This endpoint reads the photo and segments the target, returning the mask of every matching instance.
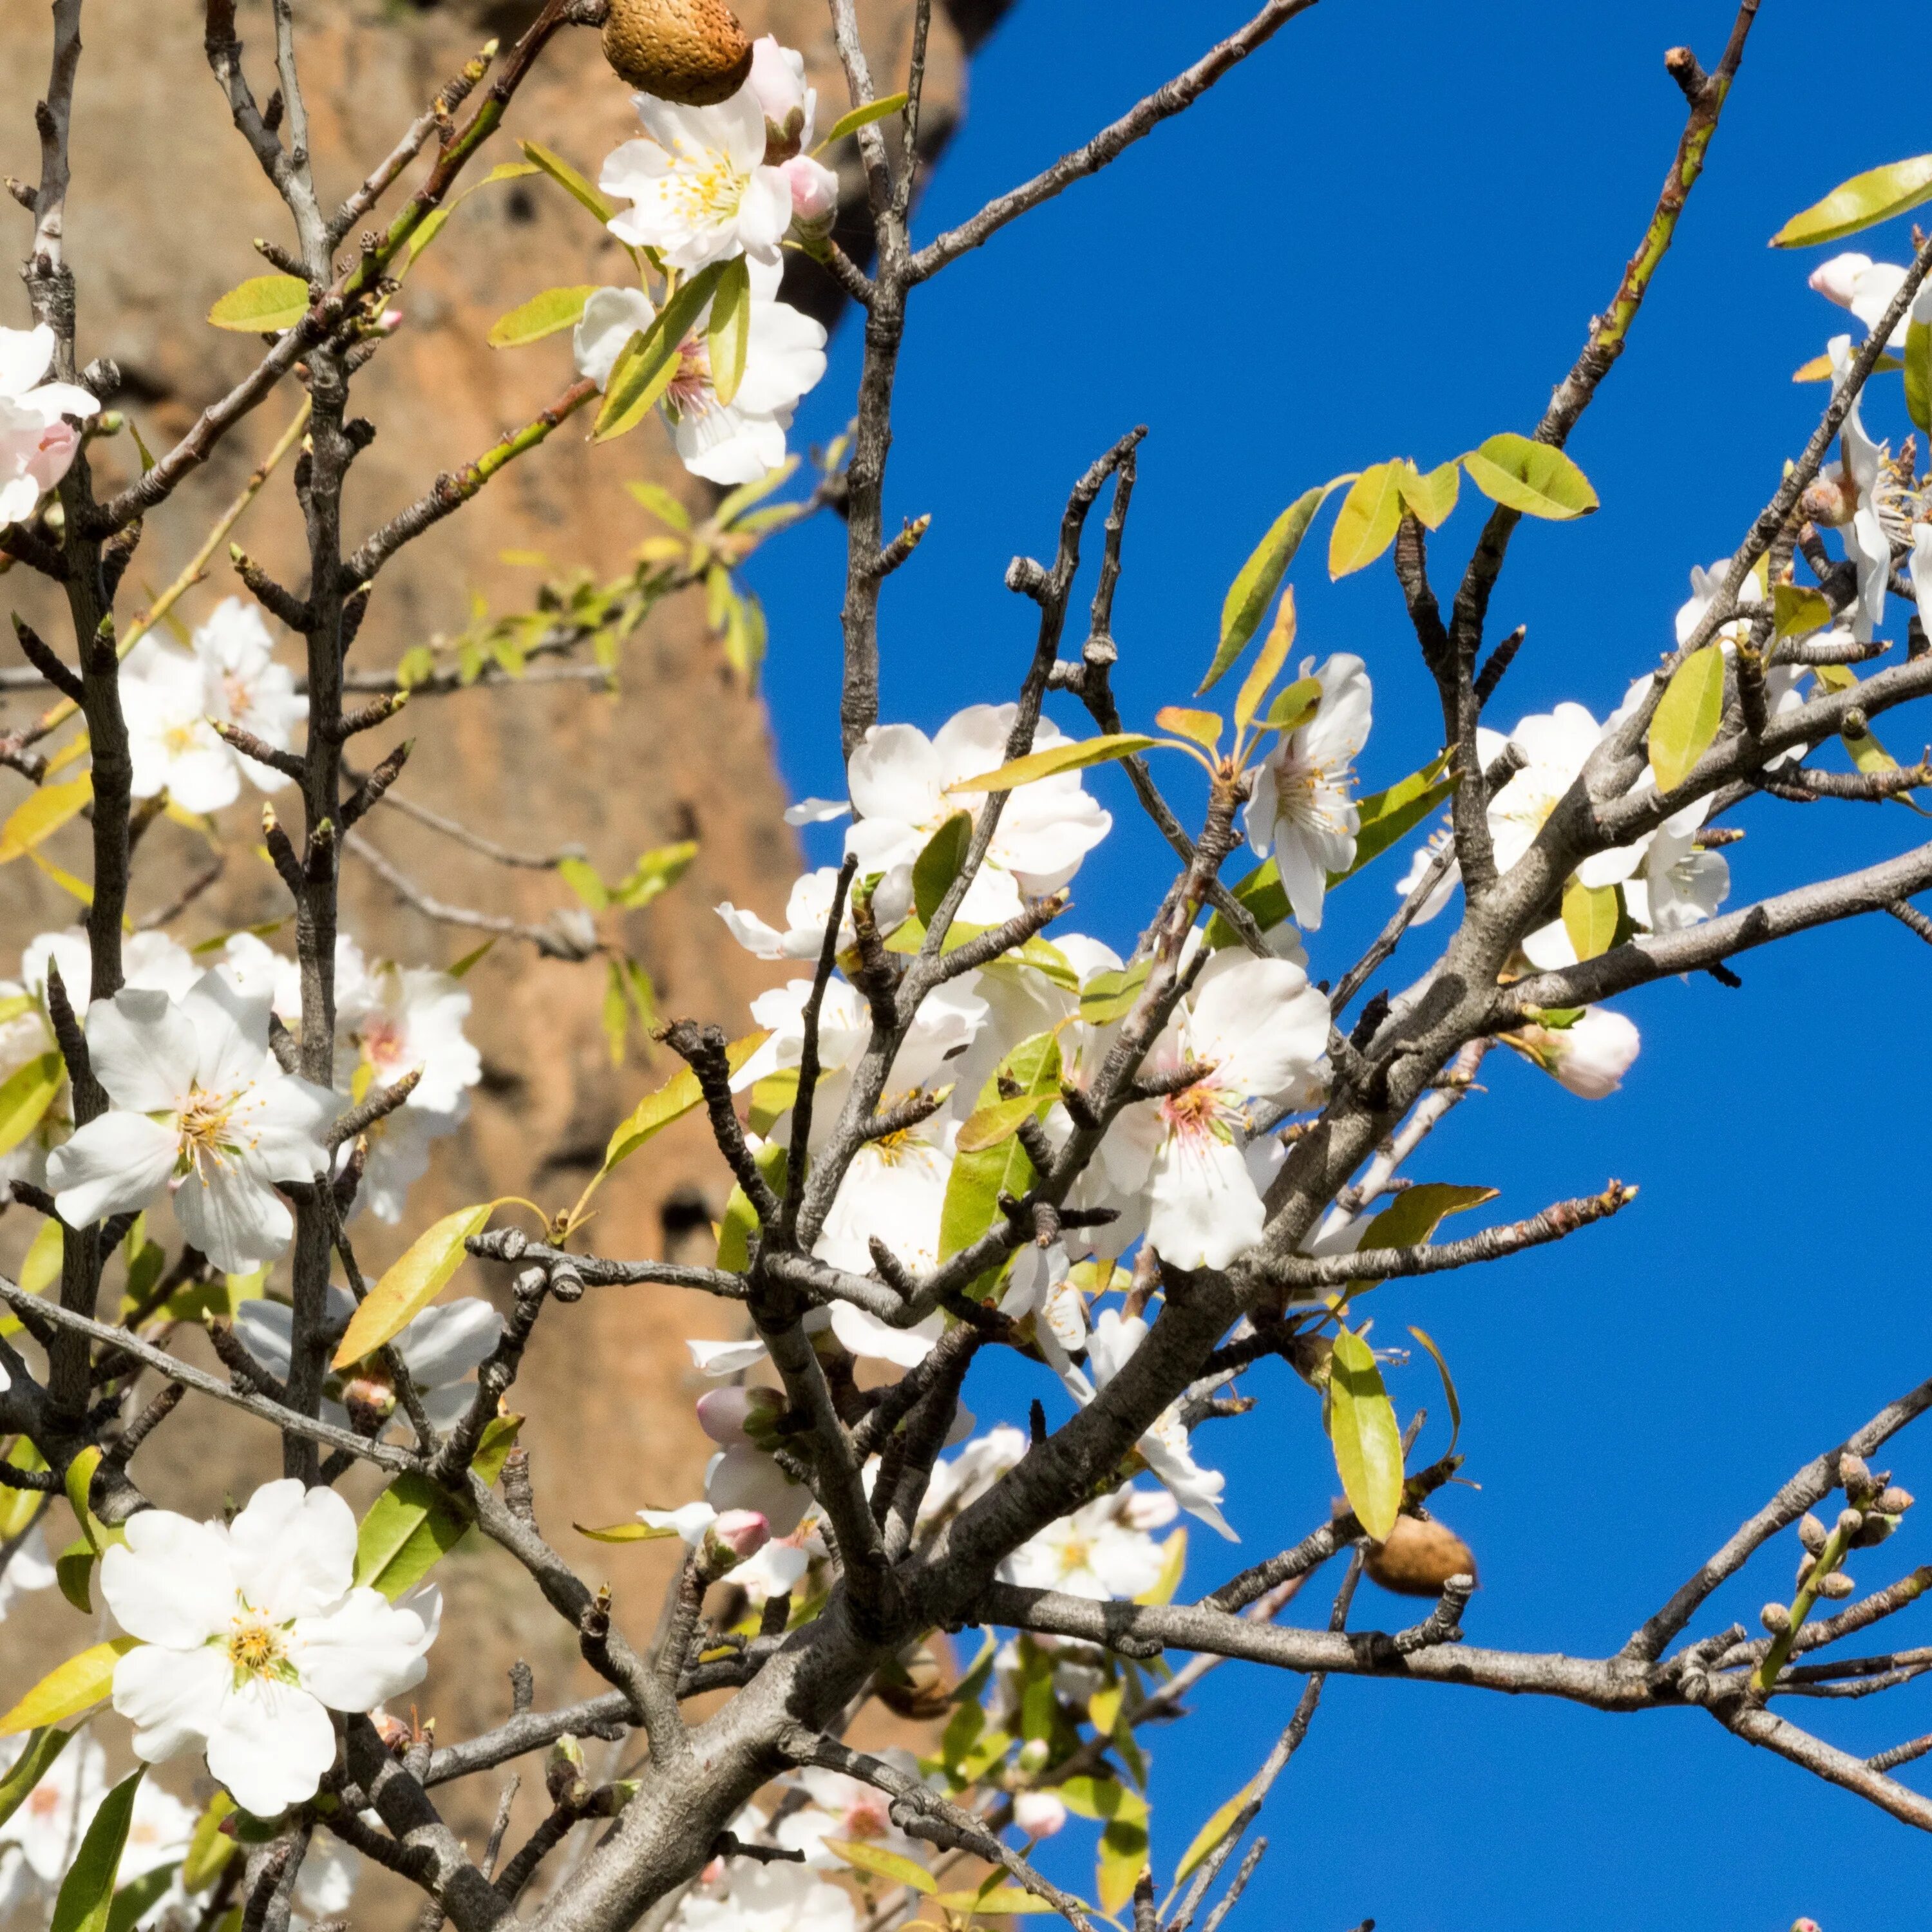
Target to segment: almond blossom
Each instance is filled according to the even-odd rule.
[[[1372,688],[1362,658],[1338,652],[1317,665],[1312,656],[1304,660],[1299,676],[1315,680],[1321,687],[1320,705],[1310,722],[1286,735],[1256,769],[1244,822],[1254,850],[1264,859],[1272,849],[1294,920],[1306,931],[1319,929],[1329,875],[1346,872],[1354,863],[1360,814],[1352,797],[1354,761],[1366,742],[1372,724]]]
[[[241,1274],[274,1258],[288,1244],[293,1219],[274,1183],[312,1180],[328,1170],[329,1155],[320,1138],[339,1108],[335,1096],[305,1079],[283,1073],[268,1052],[268,1001],[245,1000],[218,973],[208,973],[177,1003],[159,991],[127,988],[89,1006],[86,1033],[94,1072],[112,1102],[110,1110],[80,1128],[49,1157],[48,1176],[62,1220],[82,1228],[112,1214],[139,1211],[170,1194],[186,1238],[221,1270]]]
[[[99,412],[100,404],[90,392],[73,383],[44,381],[54,359],[56,345],[53,329],[41,323],[27,331],[0,328],[0,528],[26,521],[33,515],[42,497],[63,479],[80,446],[80,435],[68,418],[90,418]]]
[[[1520,1054],[1537,1064],[1579,1098],[1604,1099],[1619,1089],[1623,1077],[1637,1057],[1641,1043],[1638,1029],[1625,1016],[1610,1008],[1586,1006],[1570,1025],[1558,1028],[1534,1024],[1500,1036]]]
[[[1148,1500],[1126,1489],[1098,1498],[1050,1524],[1007,1557],[1000,1567],[1001,1580],[1022,1587],[1050,1589],[1099,1600],[1135,1598],[1150,1589],[1160,1580],[1166,1559],[1164,1549],[1149,1534],[1136,1505]]]
[[[365,1712],[421,1682],[440,1616],[440,1598],[433,1586],[392,1605],[374,1589],[353,1586],[358,1533],[353,1511],[335,1492],[288,1478],[263,1485],[230,1523],[197,1522],[164,1510],[144,1510],[128,1520],[124,1544],[109,1547],[100,1564],[101,1592],[121,1628],[140,1641],[115,1666],[113,1708],[134,1723],[136,1755],[152,1763],[194,1747],[205,1751],[209,1770],[244,1809],[266,1818],[314,1796],[337,1753],[332,1712]]]

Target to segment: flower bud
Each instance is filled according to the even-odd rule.
[[[1808,1512],[1801,1519],[1798,1526],[1798,1538],[1804,1549],[1814,1556],[1822,1550],[1828,1538],[1828,1533],[1822,1522],[1815,1515]]]
[[[1896,1485],[1886,1488],[1879,1497],[1876,1507],[1882,1514],[1894,1516],[1901,1516],[1912,1506],[1914,1498],[1910,1492]]]
[[[1808,278],[1808,286],[1838,306],[1850,308],[1859,277],[1874,266],[1872,258],[1857,252],[1845,252],[1834,256],[1815,268]]]
[[[1065,1803],[1051,1790],[1024,1791],[1015,1795],[1012,1802],[1013,1820],[1029,1839],[1036,1840],[1056,1834],[1066,1826],[1068,1814]]]
[[[1840,1456],[1839,1463],[1839,1482],[1849,1496],[1857,1488],[1868,1485],[1870,1479],[1869,1467],[1862,1457],[1847,1450]]]
[[[1621,1013],[1604,1007],[1590,1006],[1570,1027],[1556,1030],[1532,1023],[1505,1038],[1570,1092],[1586,1100],[1602,1099],[1616,1091],[1640,1051],[1640,1034],[1634,1023]]]
[[[547,1789],[554,1804],[579,1803],[587,1793],[585,1758],[580,1744],[574,1736],[567,1733],[554,1742],[546,1758],[544,1776]]]
[[[1816,1920],[1808,1917],[1801,1917],[1793,1922],[1789,1932],[1821,1932]]]
[[[1795,1579],[1795,1588],[1802,1591],[1805,1588],[1816,1568],[1815,1558],[1808,1555],[1802,1557],[1797,1567]]]
[[[838,183],[836,174],[811,157],[796,155],[785,162],[781,170],[791,191],[794,224],[803,233],[822,237],[830,232],[838,207]]]
[[[1888,1539],[1898,1527],[1900,1517],[1881,1513],[1874,1508],[1865,1514],[1860,1530],[1851,1540],[1850,1547],[1862,1550],[1874,1548]]]
[[[766,138],[766,165],[778,165],[799,154],[810,129],[815,101],[814,92],[806,86],[804,61],[801,52],[782,46],[774,36],[766,34],[753,42],[749,83],[765,116]]]
[[[1831,1600],[1841,1600],[1853,1594],[1856,1586],[1853,1580],[1841,1571],[1834,1571],[1818,1580],[1816,1587],[1816,1594]]]
[[[711,1576],[721,1576],[756,1553],[770,1540],[770,1531],[766,1517],[755,1510],[735,1509],[721,1513],[706,1530],[700,1547],[700,1560],[701,1570]]]
[[[1044,1768],[1051,1755],[1049,1743],[1045,1738],[1034,1738],[1024,1744],[1016,1760],[1018,1769],[1030,1775]]]
[[[408,1725],[386,1711],[379,1708],[370,1714],[371,1721],[385,1748],[393,1754],[400,1756],[411,1742],[411,1731]]]
[[[1774,1636],[1780,1635],[1789,1630],[1791,1626],[1790,1614],[1787,1606],[1781,1603],[1772,1602],[1765,1604],[1760,1613],[1760,1621],[1765,1630]]]
[[[780,1392],[766,1388],[748,1388],[728,1385],[707,1391],[695,1404],[699,1425],[712,1440],[724,1448],[745,1445],[770,1449],[776,1437],[772,1425],[786,1406]]]
[[[1855,1508],[1848,1508],[1840,1512],[1835,1526],[1841,1542],[1847,1543],[1857,1534],[1864,1522],[1862,1511]]]
[[[641,1788],[639,1780],[622,1780],[602,1785],[588,1794],[585,1808],[590,1816],[613,1818],[620,1815]]]
[[[376,1434],[392,1415],[397,1406],[396,1391],[386,1371],[370,1363],[343,1384],[341,1399],[352,1426],[361,1434]]]

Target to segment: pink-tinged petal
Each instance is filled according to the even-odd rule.
[[[71,1227],[85,1227],[110,1214],[141,1210],[164,1189],[176,1163],[178,1142],[174,1131],[138,1113],[112,1110],[83,1126],[48,1156],[47,1179],[61,1217]]]
[[[289,1478],[261,1486],[229,1528],[236,1583],[251,1606],[277,1624],[319,1612],[339,1601],[350,1588],[356,1562],[357,1529],[354,1514],[344,1498],[326,1486],[306,1490],[298,1480]]]
[[[182,1651],[192,1650],[228,1627],[236,1612],[235,1582],[227,1532],[224,1528],[159,1509],[141,1511],[128,1520],[125,1542],[110,1546],[101,1561],[101,1588],[107,1606],[124,1630],[146,1642]]]
[[[199,1067],[199,1047],[195,1029],[189,1017],[158,990],[124,988],[110,1000],[95,1001],[88,1010],[86,1031],[94,1072],[116,1106],[142,1113],[174,1110],[188,1090]]]
[[[224,1651],[212,1646],[184,1652],[145,1646],[126,1652],[116,1665],[112,1696],[113,1708],[134,1725],[132,1745],[136,1756],[144,1762],[158,1762],[188,1748],[201,1746],[218,1720],[221,1702],[232,1672]]]
[[[391,1604],[372,1588],[354,1589],[340,1606],[326,1615],[299,1618],[291,1632],[290,1657],[304,1688],[333,1710],[363,1712],[412,1688],[423,1679],[432,1632],[422,1614]]]
[[[336,1740],[333,1723],[321,1702],[301,1687],[255,1675],[224,1694],[206,1750],[209,1772],[226,1787],[240,1808],[260,1817],[274,1817],[290,1806],[312,1798],[335,1758]]]
[[[1224,1268],[1260,1240],[1264,1225],[1264,1210],[1238,1147],[1210,1135],[1171,1138],[1155,1166],[1150,1189],[1148,1238],[1166,1262],[1184,1269]]]
[[[790,226],[793,212],[791,184],[780,169],[759,165],[754,170],[741,198],[738,216],[738,235],[747,253],[768,256],[773,255]]]
[[[234,1156],[204,1156],[200,1164],[184,1177],[173,1197],[177,1218],[190,1241],[226,1273],[246,1273],[276,1258],[287,1248],[294,1226],[290,1209],[268,1184]]]

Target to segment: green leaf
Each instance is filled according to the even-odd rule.
[[[236,332],[279,333],[298,325],[308,314],[310,302],[308,284],[300,278],[285,274],[250,278],[218,298],[208,313],[207,320],[216,328]]]
[[[953,812],[928,841],[914,862],[912,880],[916,910],[922,925],[929,926],[944,898],[963,868],[972,837],[974,822],[970,814],[963,810]]]
[[[959,1128],[956,1144],[959,1153],[976,1153],[997,1147],[1012,1136],[1025,1119],[1040,1117],[1057,1095],[1030,1096],[1023,1095],[978,1108]]]
[[[721,500],[712,518],[720,528],[729,528],[748,511],[789,480],[800,466],[800,458],[794,453],[763,476],[737,487]],[[781,505],[760,514],[763,518],[794,520],[806,506],[796,504]],[[753,526],[748,523],[739,526],[748,530]]]
[[[1238,693],[1234,715],[1238,730],[1244,730],[1257,716],[1294,643],[1298,623],[1292,586],[1284,590],[1274,624]],[[1301,684],[1316,682],[1305,679]]]
[[[927,1896],[937,1892],[938,1883],[925,1868],[909,1858],[867,1844],[844,1841],[826,1838],[822,1841],[826,1848],[854,1868]]]
[[[239,1848],[236,1839],[220,1829],[224,1821],[236,1810],[234,1802],[225,1791],[218,1790],[197,1820],[181,1870],[183,1887],[191,1896],[208,1888]]]
[[[1932,197],[1932,153],[1890,164],[1857,175],[1839,185],[1821,200],[1792,218],[1772,238],[1772,246],[1786,248],[1809,246],[1838,240],[1902,213]]]
[[[12,1152],[35,1130],[57,1095],[65,1076],[63,1059],[58,1051],[50,1051],[27,1060],[0,1084],[0,1156]]]
[[[360,1360],[391,1340],[440,1293],[465,1259],[466,1239],[484,1229],[497,1202],[463,1208],[440,1219],[424,1233],[385,1274],[357,1308],[332,1361],[338,1370]]]
[[[179,1868],[179,1862],[172,1862],[134,1878],[114,1893],[104,1932],[131,1932],[143,1917],[155,1906],[170,1888]]]
[[[1454,510],[1459,497],[1460,476],[1459,463],[1454,458],[1427,473],[1419,472],[1413,461],[1404,460],[1397,478],[1404,508],[1431,531],[1438,529]]]
[[[701,1103],[704,1096],[694,1073],[686,1066],[657,1090],[646,1096],[613,1133],[603,1162],[603,1171],[608,1172],[652,1138]],[[728,1063],[735,1073],[770,1036],[762,1031],[731,1042],[727,1048]]]
[[[109,1696],[115,1668],[121,1656],[135,1646],[136,1640],[123,1636],[96,1645],[64,1662],[40,1681],[0,1719],[0,1735],[34,1730],[60,1722],[91,1707]]]
[[[1126,1016],[1136,1003],[1148,979],[1150,962],[1144,958],[1124,969],[1103,970],[1090,976],[1081,990],[1080,1016],[1084,1024],[1102,1028]]]
[[[1932,434],[1932,325],[1915,320],[1908,324],[1904,363],[1904,394],[1910,418],[1921,431]]]
[[[646,330],[638,332],[620,352],[608,382],[604,400],[594,425],[591,440],[598,442],[610,440],[635,428],[656,404],[676,373],[683,344],[712,296],[726,266],[716,262],[681,284]]]
[[[375,1588],[392,1601],[412,1588],[467,1533],[475,1519],[467,1502],[412,1470],[400,1475],[376,1498],[359,1526],[354,1582]],[[499,1415],[488,1424],[470,1468],[486,1484],[494,1483],[516,1439],[523,1418]]]
[[[92,1544],[83,1537],[64,1549],[55,1558],[57,1586],[65,1600],[84,1616],[92,1616],[93,1610],[91,1592],[92,1570],[98,1552]]]
[[[1780,582],[1772,588],[1775,634],[1780,638],[1806,636],[1826,627],[1832,622],[1832,613],[1829,602],[1819,590]]]
[[[1362,798],[1358,802],[1358,826],[1354,859],[1344,871],[1330,874],[1328,883],[1330,889],[1355,874],[1434,812],[1449,796],[1455,785],[1454,776],[1444,776],[1452,754],[1444,750],[1418,770],[1385,790]]]
[[[641,854],[626,878],[608,890],[611,903],[634,910],[648,904],[677,882],[690,866],[699,849],[698,841],[687,840],[652,849]]]
[[[670,1526],[653,1526],[638,1520],[598,1528],[572,1523],[578,1533],[600,1543],[620,1544],[662,1539],[677,1536],[681,1533]]]
[[[106,1932],[116,1876],[130,1825],[135,1797],[145,1770],[144,1766],[113,1788],[104,1799],[85,1833],[74,1862],[62,1884],[51,1921],[50,1932]]]
[[[976,1914],[988,1916],[1029,1916],[1055,1912],[1058,1909],[1046,1899],[1016,1886],[994,1884],[980,1891],[935,1894],[932,1902],[945,1910],[971,1917]]]
[[[0,1825],[4,1825],[31,1793],[61,1753],[74,1733],[50,1728],[35,1730],[27,1738],[25,1746],[0,1780]]]
[[[1498,1196],[1494,1187],[1424,1182],[1406,1190],[1369,1223],[1358,1246],[1364,1252],[1414,1246],[1429,1241],[1442,1221],[1448,1216],[1486,1203]],[[1361,1292],[1376,1284],[1365,1280],[1350,1282],[1347,1292],[1350,1294]]]
[[[1648,735],[1649,762],[1659,792],[1667,794],[1677,788],[1714,741],[1721,722],[1724,698],[1725,667],[1721,646],[1714,643],[1694,652],[1675,672],[1653,715]]]
[[[1214,755],[1224,724],[1222,718],[1217,714],[1204,710],[1169,706],[1162,707],[1155,713],[1155,721],[1164,730],[1195,744],[1211,756]]]
[[[598,873],[586,860],[572,856],[559,860],[556,869],[587,909],[595,913],[605,910],[610,902],[610,896]]]
[[[1403,1472],[1400,1432],[1373,1354],[1365,1340],[1352,1330],[1338,1325],[1330,1362],[1327,1419],[1339,1475],[1350,1505],[1367,1534],[1378,1541],[1385,1539],[1394,1526],[1402,1497]]]
[[[1000,1212],[998,1202],[1002,1192],[1022,1196],[1035,1178],[1035,1170],[1018,1139],[1010,1136],[983,1148],[958,1152],[950,1173],[943,1202],[940,1232],[940,1256],[942,1261],[970,1246],[993,1225]],[[1057,1035],[1046,1031],[1024,1040],[1010,1052],[981,1090],[974,1117],[1002,1103],[1001,1076],[1017,1086],[1022,1102],[1048,1101],[1058,1097],[1062,1071],[1061,1053]]]
[[[1125,733],[1106,734],[1087,740],[1067,742],[1012,761],[989,772],[956,782],[946,788],[947,794],[975,794],[1009,791],[1063,772],[1133,755],[1150,748],[1158,741],[1148,736]]]
[[[1118,1913],[1131,1899],[1140,1876],[1148,1864],[1149,1838],[1145,1825],[1118,1820],[1107,1826],[1101,1836],[1096,1860],[1096,1897],[1102,1912],[1109,1916]]]
[[[717,283],[707,326],[707,351],[714,389],[718,404],[725,406],[734,400],[743,376],[748,349],[751,304],[748,258],[740,254],[728,262]]]
[[[590,297],[598,290],[596,284],[548,288],[500,317],[489,328],[485,340],[492,348],[501,349],[521,346],[576,326],[581,318]]]
[[[1070,1810],[1078,1816],[1095,1820],[1145,1825],[1150,1814],[1146,1800],[1116,1778],[1082,1774],[1066,1779],[1054,1788]]]
[[[90,802],[92,794],[92,776],[84,775],[75,780],[40,787],[22,802],[0,826],[0,864],[5,864],[31,850],[76,815]]]
[[[852,109],[836,122],[819,145],[820,150],[856,131],[859,128],[884,119],[900,112],[906,104],[908,95],[903,92],[883,98],[868,104]]]
[[[1332,490],[1355,479],[1352,473],[1306,491],[1282,513],[1240,569],[1223,601],[1220,643],[1214,658],[1196,694],[1204,694],[1234,662],[1258,628],[1316,514]]]
[[[1408,1330],[1430,1355],[1437,1367],[1442,1383],[1452,1424],[1452,1437],[1445,1456],[1454,1454],[1459,1436],[1462,1414],[1458,1394],[1445,1359],[1440,1348],[1426,1332],[1413,1325]]]
[[[588,180],[559,155],[537,142],[525,140],[518,144],[530,163],[554,180],[592,214],[600,224],[607,224],[615,213],[614,206],[605,201]]]
[[[497,940],[494,936],[463,956],[446,970],[449,977],[460,981],[493,950]]]
[[[1282,732],[1286,735],[1298,729],[1312,716],[1318,708],[1322,694],[1320,680],[1312,676],[1298,679],[1278,694],[1263,721],[1267,728]]]
[[[689,513],[676,496],[662,484],[641,480],[634,480],[626,484],[627,490],[646,511],[667,526],[681,532],[688,532],[692,526]]]
[[[725,1212],[721,1221],[716,1266],[727,1272],[741,1273],[749,1266],[751,1240],[758,1228],[758,1217],[742,1187],[734,1184],[728,1198]],[[769,1142],[754,1156],[758,1172],[781,1199],[788,1192],[788,1150],[774,1142]]]
[[[1184,1882],[1227,1836],[1238,1816],[1250,1801],[1254,1788],[1252,1781],[1236,1792],[1212,1814],[1190,1843],[1175,1871],[1174,1882],[1177,1886]]]
[[[1343,500],[1331,532],[1328,567],[1331,579],[1338,579],[1368,566],[1384,554],[1395,537],[1402,516],[1401,464],[1391,460],[1372,465],[1356,478]]]
[[[0,1540],[10,1540],[28,1530],[44,1507],[40,1492],[0,1485]],[[17,1470],[40,1471],[48,1466],[28,1437],[17,1436],[2,1460],[10,1468]]]
[[[1622,903],[1616,886],[1590,887],[1574,876],[1565,885],[1562,899],[1562,921],[1580,962],[1594,958],[1609,951],[1616,941]]]
[[[1485,496],[1502,506],[1526,514],[1549,520],[1570,520],[1595,511],[1599,500],[1581,470],[1563,452],[1510,431],[1492,436],[1461,459],[1471,480]]]

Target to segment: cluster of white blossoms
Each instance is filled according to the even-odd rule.
[[[751,74],[736,94],[717,106],[692,108],[640,94],[633,97],[644,132],[606,159],[598,184],[604,193],[632,205],[610,219],[610,232],[634,249],[648,250],[680,278],[743,256],[748,276],[748,318],[742,374],[728,398],[721,398],[710,363],[709,302],[692,321],[660,402],[680,457],[692,473],[724,486],[756,481],[783,463],[794,410],[825,372],[826,332],[815,320],[778,299],[784,244],[817,243],[827,232],[837,198],[837,178],[808,153],[814,133],[815,94],[805,85],[802,57],[766,35],[755,43]],[[626,345],[655,322],[660,307],[646,289],[609,286],[590,296],[573,340],[578,373],[604,388]]]

